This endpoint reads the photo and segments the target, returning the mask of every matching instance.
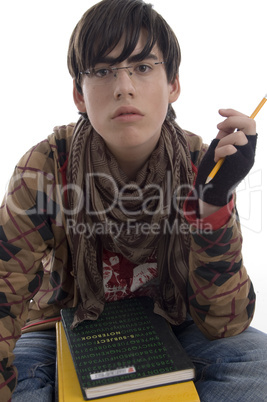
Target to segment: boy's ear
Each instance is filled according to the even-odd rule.
[[[76,86],[75,80],[73,80],[73,96],[74,102],[80,113],[86,113],[86,108],[83,95],[79,92]]]
[[[181,88],[180,89],[180,84],[178,75],[176,75],[175,80],[173,82],[169,83],[170,89],[169,99],[169,103],[171,103],[175,102],[178,98],[179,97]]]

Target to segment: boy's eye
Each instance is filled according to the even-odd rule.
[[[94,69],[94,76],[99,77],[99,78],[106,77],[113,72],[111,71],[113,70],[106,68],[96,68],[98,69]]]
[[[135,71],[138,73],[147,73],[151,71],[152,70],[151,66],[150,66],[146,64],[140,64],[142,65],[138,65],[135,67]]]

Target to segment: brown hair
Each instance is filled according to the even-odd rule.
[[[151,51],[156,43],[163,56],[168,82],[173,82],[178,72],[181,59],[180,47],[177,38],[172,30],[160,14],[153,9],[151,4],[147,4],[142,0],[103,0],[87,10],[76,26],[70,39],[68,54],[68,68],[71,75],[75,80],[78,91],[82,93],[80,82],[80,72],[93,67],[113,49],[118,43],[124,34],[125,42],[122,52],[114,63],[119,63],[127,59],[135,49],[142,29],[147,32],[147,43],[139,55],[139,60],[144,59]],[[168,117],[175,118],[175,113],[170,104],[169,107]]]

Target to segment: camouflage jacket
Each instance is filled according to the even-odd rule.
[[[65,173],[74,124],[57,128],[47,139],[41,142],[27,152],[16,166],[0,211],[0,372],[0,401],[9,400],[16,383],[16,369],[12,366],[14,346],[22,331],[39,330],[55,324],[61,308],[77,305],[77,297],[73,277],[68,234],[66,228],[66,214],[67,210],[65,185],[66,185]],[[242,260],[241,250],[242,238],[233,200],[216,213],[201,221],[196,218],[196,202],[188,199],[184,205],[191,228],[191,248],[189,260],[188,303],[191,316],[202,332],[210,339],[235,335],[241,332],[248,327],[253,315],[255,300],[255,294]],[[191,157],[194,174],[207,147],[202,142],[201,138],[186,131]],[[213,230],[207,234],[204,229],[211,226]]]

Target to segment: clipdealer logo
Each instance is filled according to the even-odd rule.
[[[85,213],[91,216],[99,216],[110,213],[116,208],[121,211],[121,213],[130,217],[137,217],[141,214],[153,216],[156,213],[164,216],[174,210],[182,215],[181,205],[185,200],[189,192],[194,190],[190,184],[183,184],[178,186],[173,191],[171,181],[171,172],[166,172],[166,187],[165,191],[161,186],[152,183],[141,187],[134,183],[125,184],[122,188],[118,188],[117,184],[111,175],[100,173],[86,174],[83,188],[71,183],[64,186],[55,182],[55,177],[51,174],[46,175],[42,172],[37,172],[27,171],[13,177],[11,181],[12,194],[16,195],[16,190],[24,187],[27,192],[31,194],[33,200],[35,199],[30,209],[26,210],[21,207],[20,203],[17,203],[16,197],[9,197],[8,202],[9,208],[18,215],[28,215],[41,214],[55,217],[60,211],[68,217],[76,215],[84,209]],[[101,197],[99,197],[99,206],[96,211],[91,205],[91,184],[97,178],[102,181],[102,184],[110,198],[105,207],[101,203]],[[71,190],[74,194],[75,204],[71,207],[64,206],[64,194]],[[133,209],[131,205],[138,205],[138,208]],[[193,194],[192,198],[196,198],[196,194]],[[181,197],[180,194],[186,194]]]

